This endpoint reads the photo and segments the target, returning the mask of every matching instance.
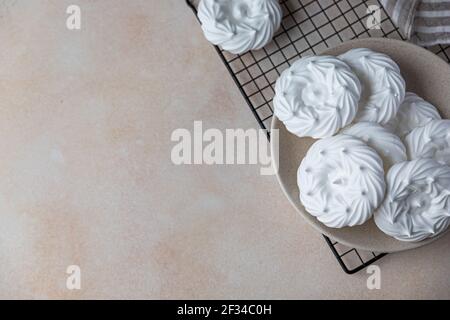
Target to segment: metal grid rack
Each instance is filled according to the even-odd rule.
[[[273,114],[273,100],[275,83],[281,72],[290,66],[292,62],[303,56],[314,54],[319,54],[326,49],[348,40],[371,37],[384,37],[405,40],[384,10],[379,0],[279,0],[284,13],[281,27],[275,35],[272,42],[261,50],[253,51],[240,55],[234,55],[215,47],[219,55],[259,124],[270,135],[270,125]],[[344,246],[324,235],[325,240],[344,271],[349,274],[356,273],[384,256],[384,253],[367,252]],[[439,45],[428,49],[450,63],[450,46],[443,46]],[[376,9],[381,15],[381,20],[377,27],[367,28],[367,21],[373,17],[372,7]],[[186,0],[187,4],[195,13],[199,0]]]

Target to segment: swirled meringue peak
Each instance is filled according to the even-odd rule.
[[[410,159],[417,159],[422,158],[433,159],[442,164],[449,165],[450,167],[450,120],[433,120],[424,126],[412,130],[410,134],[406,136],[405,141],[408,153]]]
[[[330,137],[353,120],[356,114],[361,91],[361,86],[359,80],[346,63],[332,56],[313,56],[298,60],[280,76],[276,83],[274,102],[274,113],[284,124],[289,132],[301,137],[308,136],[315,138]]]
[[[432,159],[417,159],[396,164],[389,171],[386,178],[387,186],[386,198],[374,214],[375,223],[383,232],[401,241],[415,242],[436,236],[446,230],[450,224],[450,167],[440,164]]]
[[[250,50],[255,50],[260,49],[270,42],[275,33],[280,26],[282,18],[282,10],[277,0],[201,0],[198,9],[198,16],[201,23],[204,34],[208,41],[234,54],[241,54]]]
[[[356,116],[356,121],[367,121],[385,124],[395,116],[405,95],[405,81],[401,75],[398,65],[387,55],[364,48],[359,48],[350,50],[339,57],[350,65],[361,81],[363,89],[358,112]]]
[[[401,104],[396,116],[387,123],[385,127],[403,139],[407,135],[415,128],[423,126],[433,120],[441,119],[438,110],[430,103],[426,101],[414,93],[410,92],[406,92],[405,98]]]
[[[385,184],[383,166],[380,156],[370,147],[357,138],[343,134],[338,135],[316,141],[311,147],[302,161],[297,172],[297,179],[300,192],[300,200],[308,212],[328,227],[337,228],[362,224],[372,217],[374,211],[383,199],[385,191]]]
[[[402,162],[407,160],[407,155],[405,146],[398,136],[390,132],[379,124],[372,122],[360,122],[344,129],[342,133],[350,135],[360,139],[375,150],[381,157],[383,161],[385,171],[387,172],[390,167],[395,163]]]

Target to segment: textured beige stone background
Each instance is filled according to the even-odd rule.
[[[229,128],[249,128],[258,126],[214,51],[203,38],[197,22],[182,0],[84,0],[21,1],[3,0],[0,4],[0,148],[0,298],[399,298],[450,298],[450,235],[425,248],[388,256],[379,262],[382,273],[382,290],[367,290],[365,271],[351,277],[343,273],[322,238],[297,214],[284,197],[274,177],[261,177],[257,166],[173,166],[170,160],[170,135],[175,128],[192,128],[194,120],[204,120],[204,127]],[[82,11],[82,30],[76,32],[65,29],[65,9],[70,4],[80,4]],[[82,271],[82,291],[70,291],[65,288],[66,266],[78,264]]]

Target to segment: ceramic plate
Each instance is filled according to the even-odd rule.
[[[272,150],[279,147],[279,158],[276,163],[279,167],[278,179],[285,194],[302,216],[320,232],[345,245],[359,249],[377,252],[396,252],[416,248],[430,243],[440,237],[433,238],[420,242],[413,243],[399,241],[386,235],[378,229],[372,219],[360,226],[339,229],[329,228],[324,225],[306,211],[299,200],[299,193],[297,185],[297,170],[300,163],[310,146],[315,140],[311,138],[300,138],[288,132],[282,123],[274,115],[272,123],[272,130],[279,129],[279,142],[274,141],[271,146]],[[406,42],[381,38],[374,38],[370,39],[354,40],[342,44],[323,53],[324,54],[337,56],[353,48],[369,48],[387,54],[397,62],[406,81],[407,91],[412,91],[429,101],[438,108],[443,118],[450,118],[450,66],[436,55],[422,48]]]

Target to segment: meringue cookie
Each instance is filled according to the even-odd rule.
[[[387,172],[390,167],[396,163],[406,161],[407,157],[406,149],[399,137],[389,131],[385,128],[378,124],[373,122],[359,122],[343,130],[342,133],[358,138],[374,149],[381,157],[383,161],[385,171]]]
[[[385,233],[401,241],[419,241],[436,236],[447,229],[450,224],[450,167],[440,164],[432,159],[419,159],[411,161],[403,162],[395,165],[390,169],[386,177],[387,187],[386,198],[374,215],[375,224]]]
[[[450,120],[433,120],[424,126],[414,129],[410,134],[406,136],[405,141],[408,153],[410,159],[417,159],[422,158],[433,159],[442,164],[450,165]]]
[[[415,128],[423,126],[433,120],[441,119],[438,110],[430,103],[426,101],[414,93],[410,92],[406,92],[405,98],[401,104],[396,116],[387,123],[385,127],[403,139],[407,135]]]
[[[201,0],[198,9],[198,17],[201,22],[204,33],[207,40],[225,50],[235,54],[240,54],[252,50],[260,49],[270,42],[281,23],[283,12],[277,0]]]
[[[360,48],[351,50],[338,57],[349,64],[360,79],[363,88],[361,100],[359,104],[359,110],[356,116],[356,121],[367,121],[385,124],[395,116],[405,95],[405,81],[401,75],[398,65],[387,55],[364,48]]]
[[[287,130],[300,137],[309,136],[315,138],[329,137],[351,122],[355,117],[361,92],[361,88],[359,80],[346,63],[332,56],[314,56],[298,60],[288,69],[283,72],[276,83],[274,102],[274,113],[285,125]]]
[[[313,144],[300,164],[297,174],[297,179],[300,192],[300,200],[308,212],[328,227],[337,228],[362,224],[372,217],[374,211],[383,199],[385,191],[385,184],[382,160],[374,150],[358,139],[344,134],[340,134],[333,137],[321,139]]]

